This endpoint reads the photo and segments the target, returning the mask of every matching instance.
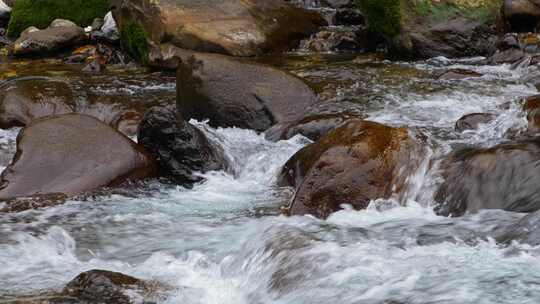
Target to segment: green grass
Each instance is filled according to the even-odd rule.
[[[368,24],[369,30],[373,32],[380,33],[390,38],[399,35],[401,30],[402,14],[402,0],[356,0],[357,5],[359,6],[366,17]]]
[[[53,20],[58,18],[70,20],[81,26],[86,26],[91,24],[95,17],[104,17],[109,9],[108,0],[18,0],[14,2],[12,14],[8,28],[8,36],[12,38],[17,38],[28,26],[35,26],[39,28],[46,28]]]
[[[144,65],[148,65],[149,61],[148,37],[143,27],[132,20],[126,20],[120,27],[121,44],[126,51],[132,56]]]
[[[502,0],[478,0],[474,1],[462,0],[448,0],[435,3],[431,0],[414,0],[414,10],[417,15],[426,18],[430,21],[436,22],[454,17],[455,16],[460,16],[482,22],[487,22],[498,16],[500,8],[502,7]]]

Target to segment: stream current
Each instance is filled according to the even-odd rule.
[[[419,130],[428,137],[426,152],[417,171],[408,178],[407,196],[403,202],[376,200],[367,210],[355,211],[348,208],[332,215],[325,221],[309,217],[287,217],[279,215],[279,208],[287,203],[294,192],[275,187],[276,176],[283,164],[297,151],[310,142],[299,135],[287,141],[269,142],[261,134],[236,128],[212,129],[204,122],[195,122],[208,136],[220,143],[231,162],[232,172],[211,172],[205,175],[207,181],[190,189],[152,181],[123,188],[106,190],[81,200],[72,200],[63,205],[13,214],[0,214],[0,303],[25,295],[60,289],[79,273],[95,268],[117,271],[143,279],[160,281],[170,287],[161,303],[241,304],[362,303],[447,304],[538,303],[540,296],[540,249],[523,244],[499,245],[492,239],[496,230],[517,222],[524,214],[491,210],[456,218],[439,217],[433,211],[433,195],[441,180],[438,163],[443,156],[459,145],[490,146],[507,141],[526,127],[527,121],[520,109],[519,98],[538,93],[535,88],[525,84],[525,78],[539,72],[532,68],[511,69],[508,65],[492,66],[471,65],[472,60],[452,63],[442,59],[411,63],[382,61],[373,56],[292,55],[281,58],[264,58],[260,60],[291,72],[307,80],[323,99],[349,104],[372,121]],[[109,95],[139,103],[164,104],[174,102],[174,76],[110,69],[106,75],[83,74],[59,63],[43,61],[30,66],[19,63],[8,63],[6,68],[22,76],[46,76],[68,81],[80,96],[81,103],[88,94]],[[453,125],[464,114],[486,112],[497,114],[498,118],[474,131],[457,133]],[[447,68],[465,68],[484,74],[481,78],[447,81],[436,80],[433,76],[442,64]],[[0,131],[0,165],[7,166],[14,152],[17,130]]]

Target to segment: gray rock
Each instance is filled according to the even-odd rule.
[[[65,48],[75,46],[83,42],[86,38],[84,30],[69,20],[55,19],[47,29],[41,30],[34,27],[31,27],[25,30],[15,42],[13,48],[13,54],[17,56],[26,56],[24,55],[41,56],[48,55],[53,52],[61,50]]]

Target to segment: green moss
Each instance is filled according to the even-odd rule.
[[[132,20],[126,20],[120,27],[120,31],[121,41],[122,45],[127,52],[136,59],[144,65],[148,65],[149,61],[149,57],[148,56],[149,52],[148,43],[148,36],[143,27],[134,21]]]
[[[402,12],[402,0],[356,0],[357,3],[366,17],[370,31],[383,34],[389,38],[397,36],[401,32]]]
[[[435,2],[431,0],[415,0],[413,4],[415,12],[418,16],[427,18],[430,21],[437,22],[457,16],[460,16],[482,22],[486,22],[491,21],[499,15],[499,11],[502,6],[502,0],[450,0]]]
[[[108,0],[16,0],[14,4],[8,30],[8,36],[12,38],[18,37],[23,30],[30,26],[35,26],[39,28],[46,28],[53,20],[58,18],[70,20],[81,26],[89,26],[96,17],[103,17],[108,12],[109,8]]]

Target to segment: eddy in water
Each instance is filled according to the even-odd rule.
[[[539,37],[540,7],[532,0],[329,0],[325,1],[245,0],[123,0],[15,0],[0,0],[0,263],[0,303],[49,304],[87,303],[292,304],[499,304],[540,302],[540,155]]]

